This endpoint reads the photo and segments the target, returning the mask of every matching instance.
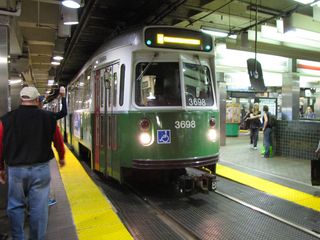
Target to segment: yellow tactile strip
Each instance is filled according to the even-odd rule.
[[[106,239],[111,240],[115,239],[120,240],[133,239],[130,234],[114,211],[111,204],[87,174],[77,159],[66,146],[66,166],[60,169],[61,176],[71,208],[73,218],[79,240],[101,240]]]
[[[257,177],[250,175],[228,167],[218,164],[217,167],[217,174],[226,178],[228,178],[240,183],[251,187],[267,193],[280,198],[317,211],[320,211],[320,198],[288,187]]]

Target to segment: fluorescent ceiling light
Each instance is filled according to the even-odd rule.
[[[9,85],[12,85],[21,83],[23,81],[20,79],[9,79]]]
[[[53,65],[57,65],[55,66],[60,65],[60,62],[55,61],[51,61],[52,66]]]
[[[313,0],[294,0],[297,2],[304,4],[309,4],[315,1]]]
[[[54,80],[50,80],[52,79],[48,80],[48,86],[52,86],[54,84]]]
[[[316,41],[320,41],[320,33],[308,31],[306,30],[300,29],[296,28],[298,29],[294,29],[285,33],[285,36],[288,36],[302,38]]]
[[[70,8],[75,8],[73,9],[80,8],[80,1],[82,0],[63,0],[62,3],[63,6]]]
[[[59,61],[63,60],[63,56],[59,55],[55,55],[53,58],[53,60]]]
[[[261,39],[258,40],[261,41],[264,39],[269,39],[275,41],[274,45],[275,44],[280,44],[280,42],[287,44],[294,44],[306,47],[312,47],[320,49],[320,34],[318,33],[300,29],[296,29],[292,31],[289,31],[284,34],[277,32],[277,28],[276,27],[266,26],[262,25],[264,26],[261,26]]]
[[[243,70],[247,71],[247,65],[246,60],[253,57],[255,55],[251,52],[236,50],[226,49],[225,44],[217,44],[216,49],[216,57],[215,61],[217,68],[226,70],[229,72],[238,72],[239,70]],[[281,73],[288,71],[288,58],[271,55],[257,53],[257,58],[259,62],[260,62],[264,71],[277,72]]]
[[[237,39],[237,35],[235,34],[231,34],[226,37],[233,39]]]
[[[4,64],[8,63],[7,57],[0,57],[0,64],[2,63],[6,63]]]
[[[227,37],[229,33],[221,30],[208,28],[203,27],[202,29],[201,27],[201,31],[207,34],[217,37]]]
[[[312,3],[311,6],[315,6],[320,7],[320,1],[319,1]]]

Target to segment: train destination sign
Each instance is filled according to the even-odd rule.
[[[206,52],[210,52],[213,48],[212,37],[209,35],[202,32],[186,29],[156,27],[145,28],[145,43],[148,47],[159,48],[184,49],[182,50],[193,50]]]

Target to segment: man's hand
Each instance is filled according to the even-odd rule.
[[[0,182],[1,184],[5,184],[6,182],[6,174],[5,170],[0,170]]]
[[[60,159],[59,162],[60,167],[64,167],[65,165],[65,160],[64,159]]]

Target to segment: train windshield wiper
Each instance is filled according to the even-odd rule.
[[[155,58],[158,56],[158,53],[155,53],[151,60],[143,70],[137,78],[136,81],[140,81],[144,74],[148,69],[151,65],[153,63],[154,63]]]

